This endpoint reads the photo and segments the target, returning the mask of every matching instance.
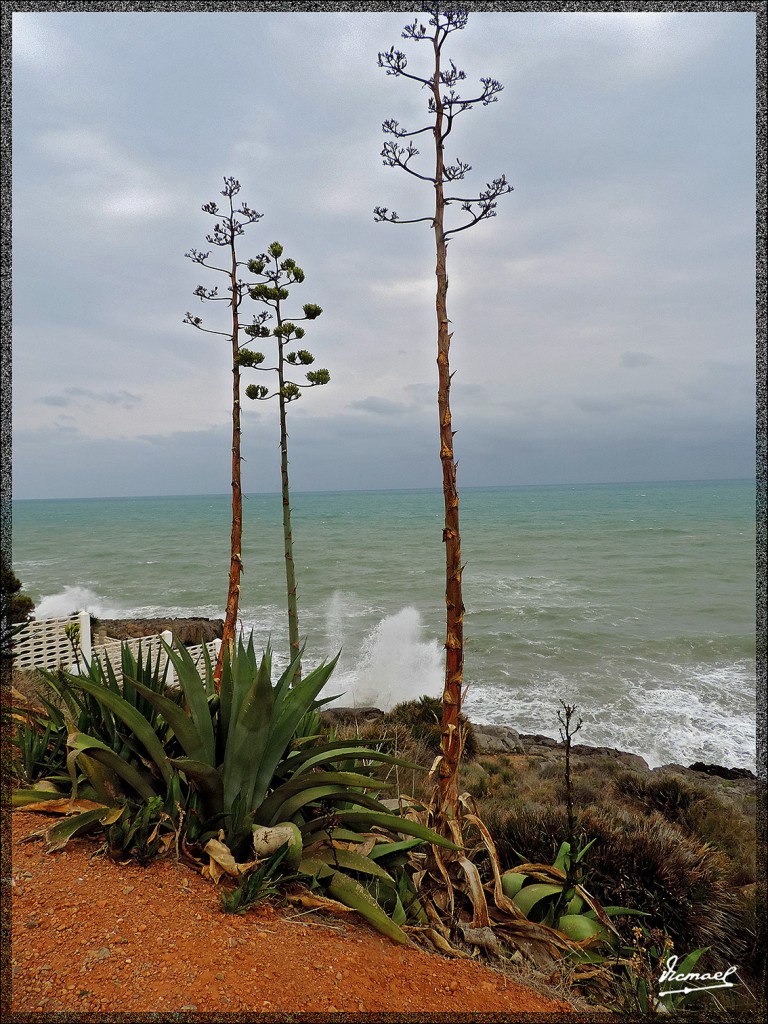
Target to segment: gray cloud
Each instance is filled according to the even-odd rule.
[[[656,361],[655,357],[645,352],[640,352],[628,351],[621,354],[621,366],[628,368],[637,368],[650,366]]]
[[[102,403],[108,405],[117,405],[126,409],[131,409],[141,402],[140,396],[124,390],[113,392],[100,393],[92,389],[75,386],[65,388],[62,394],[45,396],[39,400],[44,404],[56,407],[65,407],[79,404]]]
[[[50,12],[14,14],[14,483],[16,495],[227,490],[231,376],[226,341],[182,326],[195,285],[219,282],[183,257],[212,227],[199,206],[218,195],[224,173],[241,178],[243,198],[265,215],[241,240],[245,259],[279,238],[307,275],[290,300],[322,304],[324,315],[307,327],[307,345],[333,379],[291,412],[292,470],[297,488],[438,485],[433,237],[428,224],[398,227],[373,223],[373,206],[386,205],[405,216],[429,213],[431,187],[381,165],[381,121],[392,116],[411,128],[425,123],[425,95],[412,83],[397,83],[376,67],[376,53],[400,40],[407,17],[396,12]],[[473,12],[450,53],[473,81],[488,73],[506,85],[497,104],[470,112],[454,128],[449,156],[470,160],[469,190],[504,170],[516,189],[499,203],[497,218],[453,238],[449,253],[454,419],[463,482],[471,484],[751,475],[754,458],[754,12],[685,13]],[[245,468],[253,489],[277,489],[273,409],[244,411]],[[245,66],[201,79],[199,69],[235,37],[250,39]],[[252,119],[232,101],[244,73],[260,104]],[[227,322],[224,304],[203,309],[212,328]],[[57,268],[39,289],[40,252]]]
[[[409,407],[405,404],[374,396],[370,396],[364,399],[354,401],[350,403],[350,408],[356,409],[376,415],[385,417],[400,416],[408,412]]]

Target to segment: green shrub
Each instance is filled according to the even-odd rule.
[[[35,605],[32,599],[21,592],[22,586],[4,552],[0,552],[0,616],[4,631],[8,625],[22,624],[28,622],[32,617]]]
[[[17,722],[15,735],[11,739],[18,752],[14,760],[14,774],[21,785],[31,786],[42,779],[56,775],[63,780],[66,773],[67,733],[63,723],[59,725],[40,715],[27,713]]]
[[[531,803],[522,803],[510,812],[496,804],[484,808],[484,820],[494,840],[502,867],[507,870],[522,862],[544,863],[551,864],[555,861],[561,842],[567,830],[567,816],[564,808]]]
[[[288,851],[288,846],[284,845],[270,857],[261,864],[254,872],[242,876],[237,886],[232,891],[224,887],[220,894],[222,910],[226,913],[244,914],[249,908],[271,896],[279,895],[280,890],[273,879]]]

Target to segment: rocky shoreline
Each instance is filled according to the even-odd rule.
[[[221,639],[223,632],[223,620],[193,617],[138,619],[98,619],[91,616],[92,643],[101,643],[107,638],[121,640],[139,638],[156,635],[169,630],[183,645],[194,645],[210,642],[215,639]]]
[[[756,775],[748,769],[734,768],[697,762],[687,766],[672,763],[653,768],[639,755],[614,748],[577,743],[572,745],[571,756],[574,769],[577,773],[580,767],[597,768],[602,761],[626,770],[632,770],[646,776],[675,775],[686,777],[692,782],[722,797],[740,800],[745,795],[756,792],[758,780]],[[553,764],[563,764],[565,743],[540,734],[524,734],[509,726],[472,723],[479,758],[504,758],[524,762],[526,766]],[[326,720],[335,723],[354,723],[369,725],[384,717],[384,711],[374,707],[359,708],[330,708],[320,713]]]

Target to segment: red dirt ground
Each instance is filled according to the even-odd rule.
[[[143,868],[135,864],[120,865],[96,854],[96,842],[74,838],[63,852],[47,855],[39,841],[19,843],[31,832],[51,822],[51,817],[16,810],[12,815],[12,1012],[40,1014],[71,1012],[138,1014],[180,1012],[257,1014],[306,1013],[498,1014],[543,1013],[548,1021],[554,1014],[573,1012],[571,1005],[545,996],[485,966],[396,945],[367,926],[357,915],[331,918],[293,906],[282,908],[262,905],[242,916],[221,913],[218,893],[211,883],[171,857]]]

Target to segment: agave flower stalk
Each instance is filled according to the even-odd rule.
[[[449,360],[451,337],[447,307],[447,246],[451,236],[496,215],[497,198],[513,190],[502,174],[477,195],[468,197],[446,194],[446,186],[463,179],[472,166],[458,159],[454,165],[445,162],[445,144],[457,117],[478,103],[484,106],[496,101],[502,86],[494,79],[482,78],[479,93],[469,98],[460,96],[456,88],[467,76],[451,61],[445,64],[442,52],[448,35],[467,26],[467,10],[429,3],[423,5],[432,33],[417,20],[403,29],[403,38],[416,42],[431,41],[434,60],[431,74],[427,78],[409,71],[406,54],[393,48],[378,55],[378,64],[389,75],[416,80],[428,93],[428,110],[432,118],[428,125],[409,132],[393,119],[383,122],[383,132],[393,138],[385,142],[381,153],[385,167],[396,167],[432,186],[435,199],[434,212],[427,216],[404,220],[385,207],[375,207],[374,220],[398,224],[428,223],[434,229],[435,249],[439,435],[445,510],[443,534],[446,558],[446,654],[442,725],[441,757],[437,767],[439,812],[445,819],[459,813],[457,780],[462,748],[462,731],[459,717],[462,701],[464,639],[463,630],[462,570],[458,496],[450,398],[452,377]],[[434,140],[434,174],[418,172],[411,163],[420,154],[412,139],[423,133]],[[466,216],[457,226],[446,227],[445,210],[457,204]]]
[[[252,399],[264,401],[277,396],[279,411],[282,512],[287,597],[290,659],[296,665],[290,685],[294,685],[301,679],[301,662],[297,658],[301,649],[299,625],[297,583],[293,548],[288,461],[287,406],[299,399],[303,389],[327,384],[331,378],[327,369],[306,371],[306,382],[296,382],[288,378],[286,364],[293,366],[309,366],[315,361],[312,353],[303,348],[286,352],[291,343],[301,341],[305,332],[295,321],[315,320],[322,312],[321,306],[306,303],[303,307],[304,317],[285,320],[282,303],[289,297],[289,285],[303,283],[304,273],[292,258],[281,259],[284,247],[275,241],[266,253],[248,262],[248,269],[265,280],[250,288],[250,296],[274,312],[265,314],[276,321],[271,333],[277,340],[277,366],[266,368],[254,363],[257,369],[278,374],[278,388],[271,393],[266,386],[251,384],[246,389],[246,395]],[[266,317],[262,313],[246,331],[254,337],[264,337],[271,332],[263,326]]]
[[[223,301],[229,303],[231,315],[231,329],[227,331],[213,331],[203,326],[203,319],[188,312],[183,321],[202,331],[230,339],[232,355],[232,439],[231,474],[232,508],[229,578],[221,649],[214,675],[217,692],[220,688],[224,654],[233,650],[238,612],[242,566],[241,406],[240,401],[240,320],[239,309],[247,287],[239,278],[239,268],[244,265],[237,260],[236,239],[243,234],[247,225],[257,222],[263,215],[252,210],[243,202],[235,209],[234,198],[240,191],[240,183],[232,177],[225,177],[221,194],[227,201],[228,209],[221,211],[217,203],[209,202],[202,206],[202,211],[217,219],[213,231],[205,237],[209,243],[229,251],[229,267],[217,267],[208,262],[209,253],[192,249],[185,255],[196,263],[227,276],[229,297],[218,295],[218,288],[209,289],[202,285],[196,288],[194,294],[203,301]]]

